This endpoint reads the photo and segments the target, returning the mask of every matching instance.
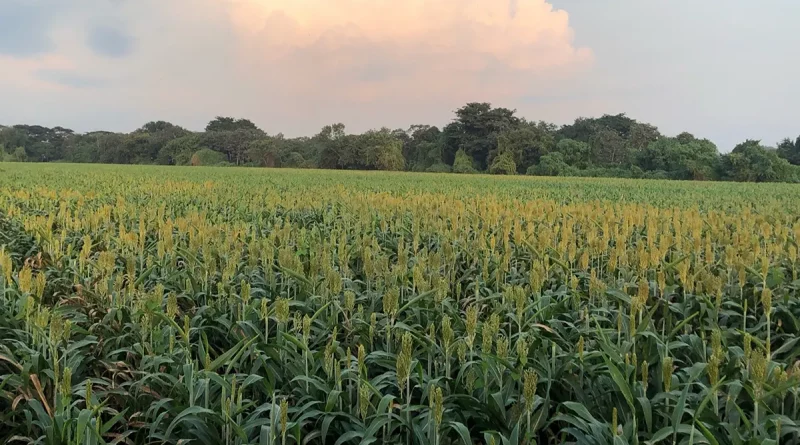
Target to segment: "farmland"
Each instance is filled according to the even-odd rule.
[[[612,179],[465,176],[403,173],[185,167],[0,164],[0,440],[43,443],[176,443],[185,438],[201,444],[386,444],[715,443],[800,443],[800,316],[798,246],[800,239],[800,187],[784,184],[698,183]]]

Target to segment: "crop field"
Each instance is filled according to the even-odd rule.
[[[800,444],[800,263],[800,187],[790,185],[414,174],[407,173],[205,168],[0,164],[0,443],[83,444],[496,444]]]

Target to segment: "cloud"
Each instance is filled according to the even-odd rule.
[[[507,2],[495,0],[406,0],[399,2],[384,0],[251,0],[231,3],[230,13],[240,40],[240,55],[249,72],[264,75],[287,94],[304,98],[325,98],[348,103],[383,101],[460,101],[480,98],[499,100],[530,91],[538,81],[553,80],[585,67],[593,61],[590,49],[575,47],[567,13],[542,0],[522,0]]]
[[[54,45],[48,54],[52,60],[33,60],[11,79],[0,82],[0,93],[26,98],[34,120],[77,119],[79,107],[109,116],[115,115],[171,120],[191,128],[200,128],[215,115],[231,115],[250,118],[269,131],[290,135],[313,134],[323,125],[341,121],[355,132],[384,125],[399,127],[421,122],[446,123],[454,109],[469,101],[487,101],[512,108],[523,95],[564,94],[569,82],[593,64],[592,50],[574,45],[568,14],[544,0],[240,0],[148,0],[105,2],[76,0],[62,7],[40,34],[52,36]],[[123,122],[114,127],[136,128],[143,122]],[[68,102],[73,113],[61,113],[60,101]],[[77,129],[94,125],[66,122]],[[88,29],[88,34],[81,34],[74,29]]]
[[[105,81],[68,70],[52,69],[38,69],[35,74],[37,78],[45,82],[71,88],[90,88],[103,86]]]
[[[54,43],[49,35],[51,16],[32,0],[3,0],[0,4],[0,53],[19,57],[30,56],[44,53],[49,51],[54,47]]]
[[[96,55],[107,57],[116,58],[128,56],[133,52],[134,42],[134,38],[118,27],[114,27],[106,25],[100,25],[92,28],[89,32],[87,38],[87,44]]]

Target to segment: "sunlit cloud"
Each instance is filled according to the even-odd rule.
[[[520,0],[512,3],[495,0],[406,0],[402,2],[383,0],[230,0],[230,14],[239,38],[240,57],[250,72],[268,79],[290,95],[360,102],[383,100],[414,101],[500,99],[527,93],[541,81],[554,79],[587,67],[592,61],[591,50],[574,46],[567,13],[542,0]]]
[[[57,121],[56,102],[104,115],[123,109],[126,116],[171,120],[195,129],[217,114],[248,117],[269,131],[311,135],[324,124],[342,121],[355,131],[386,125],[399,127],[422,122],[446,123],[454,109],[468,101],[488,101],[512,107],[524,96],[558,93],[569,86],[569,80],[586,72],[594,62],[591,49],[575,46],[568,13],[543,0],[402,0],[194,0],[145,0],[101,3],[78,0],[68,6],[58,0],[41,0],[42,30],[53,44],[24,54],[0,49],[0,61],[13,72],[2,75],[0,93],[29,99],[24,108],[0,113],[0,121],[15,120]],[[61,114],[67,125],[75,125],[80,112]],[[134,128],[143,122],[127,122],[117,128]]]

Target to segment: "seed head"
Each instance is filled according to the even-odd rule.
[[[769,317],[771,313],[772,305],[772,291],[768,287],[764,286],[762,290],[761,296],[761,300],[764,310],[765,314]]]
[[[281,431],[282,437],[285,437],[287,432],[288,416],[288,403],[287,398],[282,398],[280,405],[280,415]]]
[[[478,315],[478,310],[476,306],[472,305],[473,306],[468,307],[466,311],[465,330],[467,335],[466,337],[467,343],[471,350],[474,341],[477,327]]]
[[[662,365],[662,376],[663,382],[664,392],[670,392],[671,386],[671,382],[673,370],[673,358],[668,356],[663,358]]]
[[[384,295],[383,302],[383,312],[391,318],[395,318],[394,317],[398,309],[399,297],[399,290],[396,288],[392,288],[387,291]]]
[[[642,383],[643,388],[645,392],[646,393],[648,386],[648,382],[649,366],[647,360],[643,361],[641,365]]]
[[[474,390],[474,386],[477,379],[477,377],[473,368],[474,367],[470,367],[467,372],[466,377],[466,386],[467,392],[468,394],[472,394]]]
[[[529,347],[527,342],[524,337],[519,337],[516,344],[516,349],[520,366],[523,367],[526,365],[527,361],[528,351]]]
[[[72,378],[72,371],[70,367],[65,367],[63,371],[60,391],[63,397],[67,397],[71,396],[72,388],[71,380]]]
[[[509,342],[507,338],[502,336],[497,339],[496,346],[496,353],[497,357],[503,360],[507,360],[508,352]]]
[[[359,373],[365,376],[366,376],[366,367],[365,358],[366,354],[365,350],[364,345],[359,345],[358,350],[358,365]]]
[[[178,309],[177,296],[174,292],[170,292],[167,298],[167,304],[166,309],[167,315],[170,319],[174,319],[177,314]]]
[[[373,312],[370,317],[369,335],[370,345],[372,346],[374,342],[374,337],[377,325],[377,313]]]
[[[242,279],[241,286],[241,298],[244,304],[246,305],[249,303],[251,295],[251,285],[247,282],[243,280]]]
[[[487,354],[491,353],[493,341],[499,329],[500,320],[498,314],[492,314],[489,320],[484,324],[482,334],[482,351]]]
[[[304,341],[307,345],[310,337],[310,333],[312,322],[311,316],[305,315],[303,318],[302,324],[302,328]]]
[[[441,424],[444,410],[443,401],[443,394],[441,388],[437,387],[431,391],[429,403],[432,417],[437,428]]]
[[[617,436],[618,434],[618,414],[617,409],[615,406],[612,410],[612,436]]]
[[[458,359],[459,363],[463,365],[466,361],[466,355],[467,349],[465,341],[459,341],[456,345]]]
[[[290,312],[289,300],[284,298],[280,298],[275,302],[276,308],[276,317],[278,321],[283,324],[287,323],[289,318]]]
[[[532,412],[535,397],[536,389],[538,382],[538,374],[534,370],[530,369],[526,369],[524,372],[523,383],[523,395],[525,402],[527,411]]]
[[[359,407],[362,420],[365,420],[367,416],[370,404],[370,400],[371,392],[368,384],[362,382],[359,392]]]
[[[87,379],[85,385],[86,389],[85,390],[85,401],[86,409],[92,409],[92,384],[91,380]]]
[[[446,351],[448,351],[453,342],[454,338],[454,332],[452,328],[450,317],[448,315],[444,315],[442,319],[442,329],[441,327],[442,335],[443,345]]]
[[[751,355],[750,362],[751,375],[750,378],[753,385],[756,398],[760,398],[763,393],[763,388],[767,375],[767,369],[768,361],[765,354],[758,350],[754,350]]]
[[[355,301],[356,297],[355,293],[351,290],[344,291],[344,301],[345,309],[348,313],[352,313],[355,307]]]
[[[260,316],[263,321],[266,321],[268,318],[269,309],[268,304],[269,304],[267,299],[266,298],[262,298],[260,304]]]
[[[752,352],[752,338],[749,333],[745,333],[744,337],[743,346],[744,358],[745,362],[749,364]]]

